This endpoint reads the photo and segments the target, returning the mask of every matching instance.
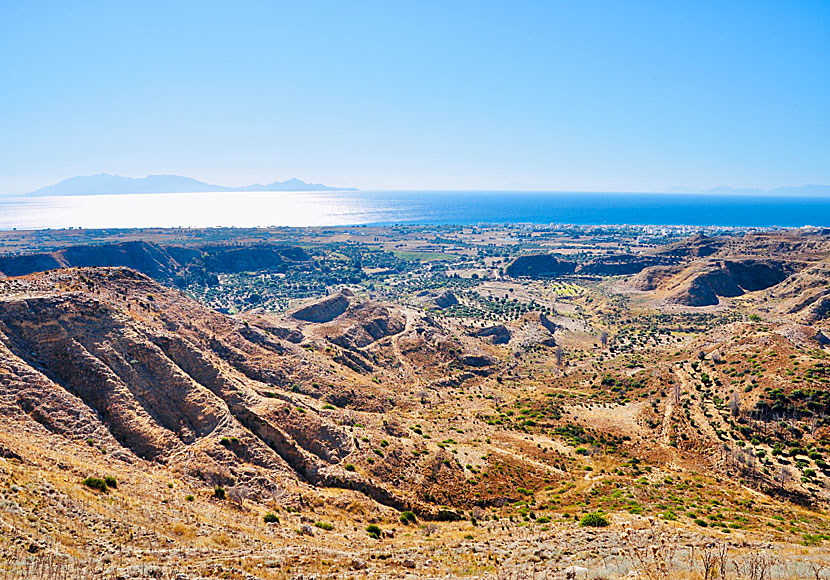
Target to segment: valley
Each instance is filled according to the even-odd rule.
[[[481,226],[369,226],[326,228],[0,231],[0,578],[226,578],[236,580],[307,578],[566,578],[571,573],[590,578],[713,578],[715,562],[735,578],[830,578],[830,363],[827,359],[830,331],[830,231],[821,229],[766,230],[637,226]]]

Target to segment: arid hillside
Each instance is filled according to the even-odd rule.
[[[827,242],[825,232],[803,231],[688,238],[663,247],[571,253],[534,247],[512,249],[510,260],[460,245],[459,259],[389,256],[351,241],[239,257],[236,245],[199,254],[199,267],[217,278],[216,285],[166,284],[122,264],[123,251],[96,267],[65,267],[0,280],[0,574],[8,578],[383,578],[392,577],[565,578],[569,566],[586,567],[588,577],[707,578],[702,558],[719,558],[736,578],[753,578],[760,565],[768,578],[822,578],[830,532],[830,392],[826,354],[830,333],[825,317]],[[249,307],[231,315],[206,305],[227,289]],[[271,310],[249,296],[292,292],[285,308]],[[353,274],[359,261],[366,278],[315,286],[336,272]],[[237,255],[244,274],[210,260]]]

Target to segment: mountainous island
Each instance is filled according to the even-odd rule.
[[[296,191],[356,191],[356,188],[333,187],[318,183],[309,183],[296,178],[264,184],[254,184],[237,187],[228,187],[208,183],[187,177],[175,175],[149,175],[145,177],[137,178],[101,173],[96,175],[71,177],[56,184],[50,185],[25,194],[27,196],[69,196],[92,195],[126,194],[179,193],[214,192]]]

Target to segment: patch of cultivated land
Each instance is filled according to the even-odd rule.
[[[830,257],[830,233],[818,229],[766,232],[722,231],[688,237],[680,228],[635,228],[398,226],[363,228],[8,232],[1,235],[0,290],[0,578],[155,578],[171,579],[407,578],[730,578],[830,578],[830,385],[825,273]]]

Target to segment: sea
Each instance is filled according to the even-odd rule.
[[[20,196],[0,197],[0,230],[82,228],[212,227],[327,226],[369,224],[450,224],[509,223],[599,225],[666,225],[748,227],[775,227],[830,226],[830,197],[824,196],[586,192],[465,191],[332,191],[328,192],[228,192],[32,197]]]

